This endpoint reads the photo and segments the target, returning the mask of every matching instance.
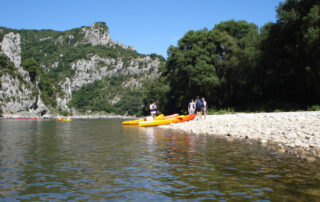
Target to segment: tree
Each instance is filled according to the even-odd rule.
[[[24,60],[24,61],[22,65],[29,73],[30,78],[32,82],[34,82],[39,79],[40,76],[43,72],[43,70],[34,59],[28,59]]]
[[[163,76],[168,83],[170,87],[167,97],[168,101],[167,109],[172,112],[177,111],[181,112],[182,110],[186,111],[186,107],[189,100],[197,95],[201,95],[211,97],[211,93],[219,83],[219,80],[217,76],[215,67],[212,63],[212,58],[210,50],[206,49],[207,43],[207,29],[197,31],[188,31],[183,38],[179,40],[178,47],[169,46],[168,53],[168,59],[166,67],[163,73]]]
[[[268,24],[263,27],[261,33],[261,74],[265,84],[264,88],[265,96],[266,97],[286,103],[291,102],[304,104],[311,103],[317,103],[320,99],[320,14],[319,10],[320,0],[289,0],[280,4],[277,10],[277,22]]]
[[[166,96],[169,89],[169,87],[165,82],[163,78],[156,78],[152,79],[146,80],[143,82],[142,93],[142,102],[143,106],[142,113],[146,115],[147,113],[148,115],[150,111],[149,106],[152,102],[156,101],[157,103],[158,110],[162,113],[167,113],[169,112],[167,108],[167,98]]]
[[[166,67],[162,74],[170,86],[167,97],[169,111],[186,112],[186,106],[190,99],[198,95],[203,96],[207,98],[208,103],[217,107],[228,107],[244,103],[252,100],[248,94],[252,94],[254,88],[250,85],[254,82],[252,79],[256,65],[256,61],[258,42],[258,29],[256,25],[248,23],[244,21],[237,21],[231,20],[219,24],[209,31],[205,29],[197,31],[188,31],[183,38],[179,40],[178,47],[171,46],[168,50],[168,59]]]

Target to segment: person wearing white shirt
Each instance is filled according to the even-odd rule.
[[[195,103],[193,99],[191,99],[190,103],[188,105],[188,110],[189,114],[194,114],[195,112]]]
[[[207,106],[207,102],[206,102],[204,97],[202,97],[201,108],[201,112],[204,117],[205,120],[206,118],[206,112]]]
[[[156,116],[157,110],[156,102],[152,102],[154,103],[150,104],[150,113],[153,118],[157,117]]]

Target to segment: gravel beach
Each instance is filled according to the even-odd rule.
[[[303,159],[310,161],[312,161],[320,157],[320,111],[314,112],[292,112],[270,113],[242,113],[222,115],[207,115],[206,120],[195,120],[187,122],[161,126],[160,127],[165,128],[182,130],[187,132],[191,132],[195,134],[202,134],[223,136],[229,139],[233,138],[250,140],[266,146],[272,146],[277,152],[284,153],[294,154]]]

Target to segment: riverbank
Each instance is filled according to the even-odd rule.
[[[70,118],[75,119],[135,119],[138,117],[130,116],[114,115],[77,115],[73,116],[70,116]]]
[[[89,115],[78,115],[70,116],[71,119],[136,119],[137,117],[132,116],[114,115],[106,115],[96,114],[93,114]],[[63,117],[60,115],[45,115],[41,117],[36,115],[24,114],[5,114],[1,116],[6,119],[55,119],[59,117]]]
[[[197,134],[203,134],[221,136],[231,140],[234,139],[242,139],[251,142],[256,142],[280,153],[284,153],[293,154],[302,159],[313,161],[320,157],[320,111],[316,111],[314,112],[290,112],[268,113],[241,113],[221,115],[207,115],[206,120],[195,120],[182,123],[160,126],[163,128],[176,129]]]

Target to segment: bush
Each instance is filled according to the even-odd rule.
[[[17,71],[17,70],[12,62],[10,62],[10,60],[4,55],[0,54],[0,74],[2,77],[3,73],[7,73],[13,77],[15,78],[20,74]]]
[[[33,83],[36,81],[43,72],[43,70],[37,62],[33,59],[28,59],[24,60],[24,61],[22,65],[26,71],[30,72],[29,73],[30,78]]]
[[[313,106],[308,106],[307,110],[310,111],[319,111],[320,109],[320,105],[311,105]]]
[[[102,112],[120,114],[138,115],[139,116],[143,114],[143,104],[142,100],[143,98],[143,94],[142,89],[138,88],[131,89],[122,87],[122,83],[130,78],[130,74],[126,76],[120,76],[109,78],[105,78],[104,80],[96,81],[94,83],[84,86],[78,90],[72,92],[72,100],[68,104],[69,107],[75,107],[78,111],[82,112],[86,112],[87,110],[91,110],[94,112]],[[117,96],[120,99],[115,103],[111,103]]]
[[[229,114],[233,114],[235,113],[234,108],[232,108],[222,109],[216,110],[213,108],[209,109],[208,108],[207,114],[210,115],[216,115]]]
[[[63,116],[68,116],[69,112],[66,110],[62,110],[64,111],[59,111],[59,114]]]

